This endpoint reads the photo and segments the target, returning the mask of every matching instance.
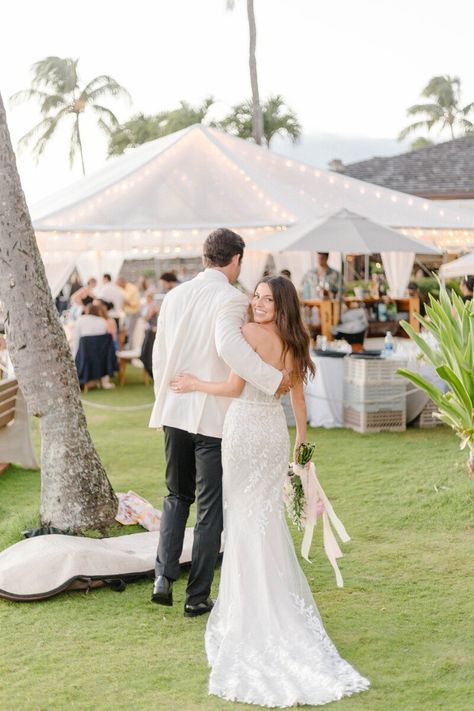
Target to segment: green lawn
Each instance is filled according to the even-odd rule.
[[[318,442],[317,457],[321,482],[352,537],[341,565],[346,587],[339,591],[317,535],[313,550],[314,565],[303,564],[328,630],[342,655],[373,681],[371,691],[343,700],[331,708],[354,711],[470,711],[474,706],[473,677],[474,658],[472,603],[473,484],[467,480],[464,454],[459,451],[456,438],[445,428],[362,436],[347,430],[310,430],[310,437]],[[103,711],[139,708],[149,711],[251,709],[206,695],[207,671],[203,647],[205,619],[187,620],[182,615],[185,578],[176,583],[175,606],[168,609],[150,604],[150,582],[131,584],[122,595],[105,589],[88,593],[70,593],[39,603],[23,604],[0,601],[0,640],[1,644],[0,711]],[[162,437],[147,428],[148,410],[122,413],[87,408],[88,420],[93,437],[116,491],[134,490],[159,505],[164,492]],[[0,550],[20,539],[21,530],[37,523],[39,496],[39,474],[12,467],[0,477]],[[152,388],[145,389],[134,371],[124,391],[90,392],[88,400],[120,407],[152,401]]]

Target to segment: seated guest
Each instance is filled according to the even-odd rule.
[[[462,279],[460,287],[461,293],[461,297],[464,302],[473,300],[474,276],[466,276]]]
[[[80,337],[89,336],[103,335],[109,332],[107,321],[104,317],[103,305],[99,304],[89,304],[85,309],[85,313],[78,317],[75,325],[74,332],[73,348],[72,349],[74,358],[78,350]]]
[[[87,371],[87,363],[89,362],[95,365],[98,358],[102,361],[102,355],[106,356],[108,370],[112,374],[115,367],[116,360],[114,349],[107,357],[107,353],[103,351],[104,343],[99,348],[99,352],[96,353],[90,350],[90,345],[87,346],[89,353],[80,352],[80,340],[85,337],[110,335],[113,339],[117,337],[117,331],[115,320],[107,316],[106,310],[103,304],[99,302],[95,302],[86,306],[86,313],[82,315],[77,319],[74,331],[73,354],[80,379],[82,385],[81,374],[83,370]],[[110,382],[110,374],[105,374],[100,377],[101,388],[110,389],[115,388],[114,384]],[[84,381],[88,380],[87,376]]]
[[[329,296],[336,298],[339,288],[339,281],[340,275],[338,271],[329,266],[328,261],[329,253],[323,252],[317,252],[318,265],[315,269],[311,269],[306,272],[303,279],[303,299],[314,299]]]
[[[107,328],[107,332],[111,335],[114,342],[114,346],[117,351],[118,347],[118,332],[117,325],[115,319],[109,316],[108,313],[107,308],[102,301],[96,299],[93,303],[95,307],[97,307],[99,315],[106,320]]]

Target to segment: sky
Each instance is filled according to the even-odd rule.
[[[276,141],[274,148],[325,168],[332,157],[348,162],[401,151],[405,148],[395,138],[407,122],[406,107],[420,101],[420,92],[431,77],[440,74],[458,75],[462,81],[464,104],[474,100],[474,75],[472,59],[472,29],[474,22],[473,0],[453,0],[447,5],[439,0],[255,0],[257,27],[257,57],[261,98],[278,92],[296,112],[303,127],[304,137],[295,151],[283,141]],[[15,109],[8,106],[8,97],[30,85],[30,66],[47,55],[79,58],[79,72],[84,83],[99,74],[109,74],[130,91],[134,104],[109,100],[107,104],[122,121],[138,111],[151,113],[176,107],[181,99],[197,104],[210,94],[215,97],[214,117],[221,117],[234,104],[250,96],[246,0],[236,0],[234,12],[226,11],[226,0],[83,0],[74,3],[69,0],[16,0],[3,6],[4,30],[0,47],[0,90],[5,104],[13,142],[40,119],[36,105],[30,103]],[[33,202],[80,178],[79,165],[71,172],[68,165],[68,134],[60,131],[37,165],[26,151],[17,157],[20,173],[28,201]],[[106,161],[106,141],[90,120],[82,128],[87,172],[99,169]]]

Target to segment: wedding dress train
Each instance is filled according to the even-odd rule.
[[[223,468],[225,547],[218,598],[209,618],[205,636],[206,651],[210,667],[209,692],[225,699],[273,707],[285,707],[298,704],[321,705],[368,688],[369,682],[340,657],[324,628],[307,581],[298,563],[284,514],[282,492],[290,450],[286,420],[280,402],[246,384],[241,397],[233,401],[226,416],[222,443]]]

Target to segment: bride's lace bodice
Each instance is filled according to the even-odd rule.
[[[263,404],[276,405],[280,404],[280,400],[273,395],[268,395],[246,381],[243,390],[239,399],[244,402],[259,404]]]

